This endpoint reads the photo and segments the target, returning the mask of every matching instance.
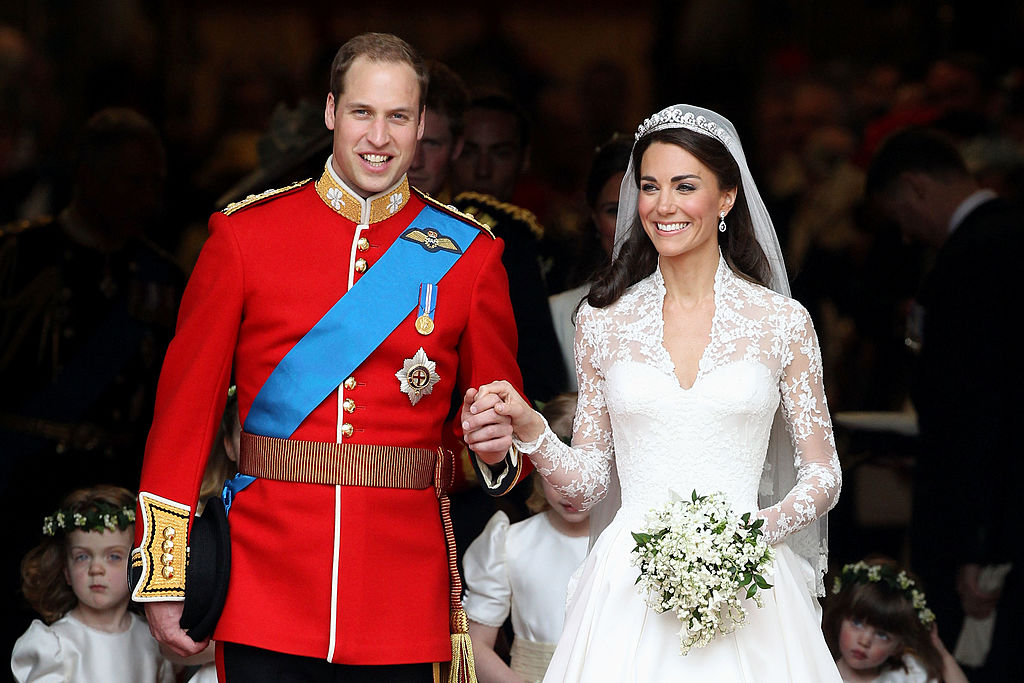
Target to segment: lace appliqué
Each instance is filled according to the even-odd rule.
[[[587,509],[605,497],[614,460],[621,481],[623,508],[647,509],[667,499],[669,488],[688,493],[691,487],[724,490],[737,505],[755,506],[772,422],[778,407],[795,450],[796,483],[779,502],[759,511],[770,543],[777,543],[831,509],[839,497],[841,474],[823,388],[820,352],[808,313],[797,302],[737,277],[721,258],[715,281],[715,309],[710,341],[702,356],[694,384],[689,390],[679,386],[669,354],[662,344],[664,283],[659,270],[632,287],[614,304],[601,310],[582,305],[578,315],[575,352],[580,391],[572,447],[565,446],[548,428],[535,444],[517,444],[549,482],[580,508]]]

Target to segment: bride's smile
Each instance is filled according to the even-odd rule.
[[[645,231],[662,258],[693,252],[716,255],[719,216],[722,211],[728,212],[735,198],[735,190],[721,191],[715,174],[690,153],[677,145],[655,142],[644,154],[641,166],[640,191],[638,199],[638,212]]]

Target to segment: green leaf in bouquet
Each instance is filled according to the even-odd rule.
[[[698,501],[698,496],[695,489],[692,492],[691,500],[695,503]]]
[[[642,548],[650,543],[653,537],[651,534],[631,532],[632,536],[637,544],[638,548]]]
[[[764,522],[764,518],[760,518],[751,524],[751,528],[754,529],[759,529],[763,526]]]
[[[752,584],[749,587],[746,592],[746,598],[748,599],[753,598],[757,591],[757,586]]]
[[[748,524],[750,519],[751,513],[748,511],[741,516],[741,520],[743,521],[745,525]]]
[[[764,589],[768,589],[772,587],[772,584],[769,584],[762,575],[758,574],[754,574],[753,579],[758,588]]]
[[[752,576],[750,572],[746,571],[742,571],[740,573],[740,577],[739,585],[744,586],[748,585],[752,581]]]

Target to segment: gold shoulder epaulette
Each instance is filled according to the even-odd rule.
[[[28,219],[23,219],[14,221],[5,225],[0,226],[0,238],[4,238],[8,236],[16,235],[29,229],[51,224],[55,218],[49,215],[44,215]]]
[[[462,211],[453,205],[449,204],[445,204],[435,199],[428,194],[410,185],[410,187],[413,193],[429,205],[472,225],[485,232],[494,240],[495,236],[491,228],[470,214]]]
[[[503,202],[490,195],[477,192],[467,191],[461,193],[452,200],[456,203],[467,202],[482,204],[490,208],[504,213],[513,219],[525,223],[537,239],[543,239],[544,231],[535,215],[527,209],[507,202]]]
[[[230,215],[238,211],[255,205],[265,200],[285,194],[295,190],[310,182],[312,178],[306,179],[280,188],[270,189],[257,194],[251,194],[241,200],[229,204],[220,211],[226,215]]]

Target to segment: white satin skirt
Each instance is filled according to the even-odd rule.
[[[696,681],[767,683],[841,683],[841,678],[821,632],[821,608],[807,590],[804,575],[811,568],[783,543],[775,547],[776,559],[770,580],[774,587],[764,593],[764,608],[748,600],[748,623],[730,635],[720,635],[704,648],[693,648],[685,655],[679,654],[679,621],[673,612],[659,614],[647,607],[635,584],[639,569],[630,565],[630,553],[635,544],[620,515],[605,529],[585,561],[575,588],[570,586],[570,597],[563,630],[543,683],[596,682],[638,683]]]

